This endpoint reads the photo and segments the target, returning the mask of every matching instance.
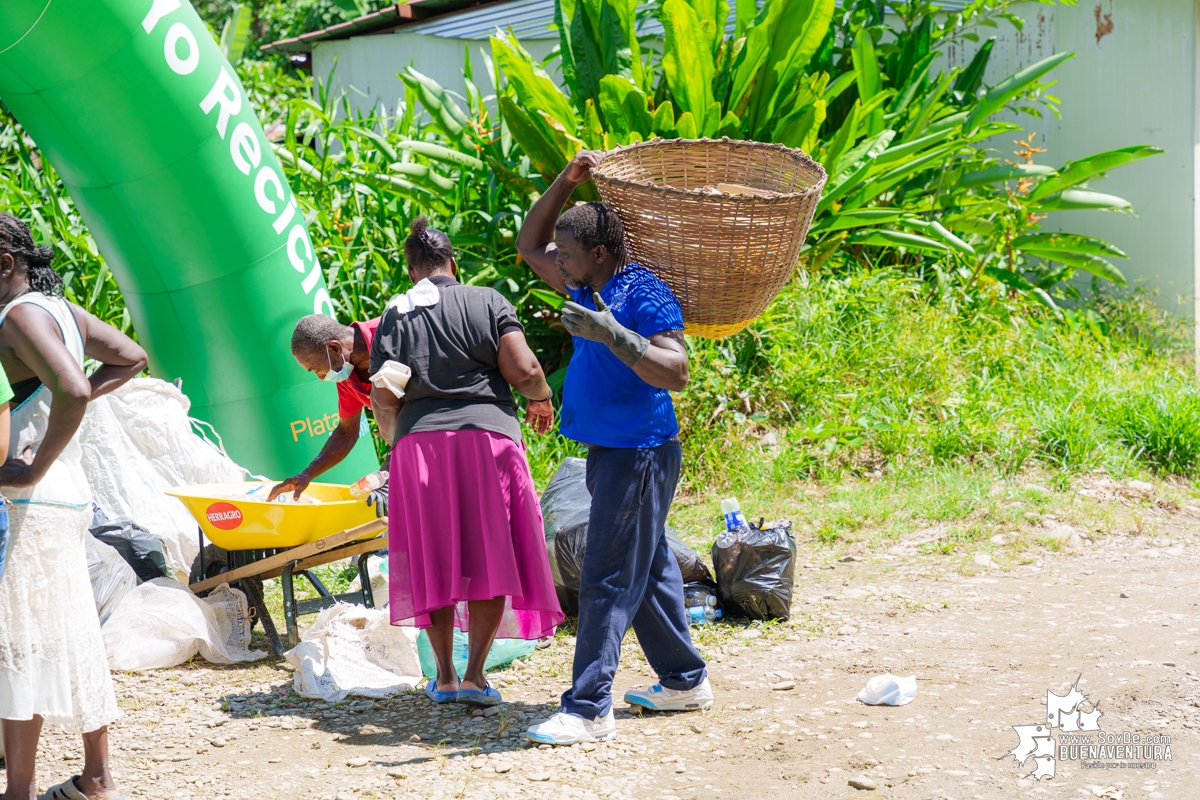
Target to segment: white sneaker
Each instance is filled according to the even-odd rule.
[[[558,712],[545,721],[531,726],[526,732],[526,738],[535,743],[557,745],[569,745],[584,742],[592,742],[609,741],[615,738],[616,731],[615,718],[611,710],[606,716],[592,721],[587,720],[579,716],[563,712]]]
[[[624,695],[625,702],[656,711],[695,711],[705,709],[713,704],[713,693],[707,676],[701,684],[691,690],[675,690],[663,687],[660,683],[643,690],[631,690]]]

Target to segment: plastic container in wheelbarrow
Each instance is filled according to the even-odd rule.
[[[362,499],[352,497],[348,486],[317,483],[310,484],[304,494],[319,502],[299,503],[271,503],[256,499],[245,499],[246,493],[264,485],[268,491],[273,484],[268,481],[193,485],[167,489],[166,493],[181,500],[196,520],[203,532],[212,543],[227,550],[278,549],[299,546],[376,519],[376,511]]]

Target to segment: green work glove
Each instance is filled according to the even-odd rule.
[[[645,354],[650,344],[649,340],[626,328],[619,323],[605,304],[598,292],[593,292],[593,300],[598,310],[594,311],[569,301],[564,304],[561,318],[564,325],[572,335],[601,343],[608,347],[618,359],[631,368],[635,366]]]

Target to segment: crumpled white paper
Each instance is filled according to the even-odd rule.
[[[302,642],[284,655],[287,661],[295,667],[294,688],[303,697],[339,702],[351,694],[371,698],[380,698],[411,689],[421,682],[421,670],[415,644],[417,629],[391,626],[388,611],[341,603],[322,610],[312,627],[302,635]]]
[[[435,305],[440,300],[440,293],[438,287],[427,278],[418,282],[406,293],[397,295],[390,300],[386,308],[393,308],[402,314],[409,313],[417,307],[423,307]]]

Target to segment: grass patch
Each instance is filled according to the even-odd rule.
[[[1193,478],[1200,469],[1200,395],[1190,387],[1175,390],[1169,385],[1162,388],[1155,386],[1133,394],[1118,406],[1113,422],[1113,428],[1119,440],[1129,447],[1135,457],[1160,474],[1177,475]]]
[[[882,479],[881,487],[912,481],[928,486],[909,517],[938,520],[979,506],[969,493],[1032,470],[1054,493],[1066,491],[1073,475],[1101,468],[1120,479],[1150,473],[1191,478],[1200,473],[1200,393],[1195,389],[1187,323],[1154,307],[1146,294],[1098,295],[1062,322],[1047,317],[1042,306],[994,292],[969,298],[940,296],[915,279],[884,270],[793,281],[750,329],[722,341],[689,339],[693,381],[676,399],[685,459],[679,495],[716,501],[721,496],[750,496],[767,486],[769,496],[806,493],[835,494],[837,485],[849,479]],[[887,500],[883,488],[863,507],[822,509],[817,539],[826,543],[851,541]],[[582,448],[559,437],[527,435],[528,451],[537,484],[543,488],[563,455],[582,455]]]

